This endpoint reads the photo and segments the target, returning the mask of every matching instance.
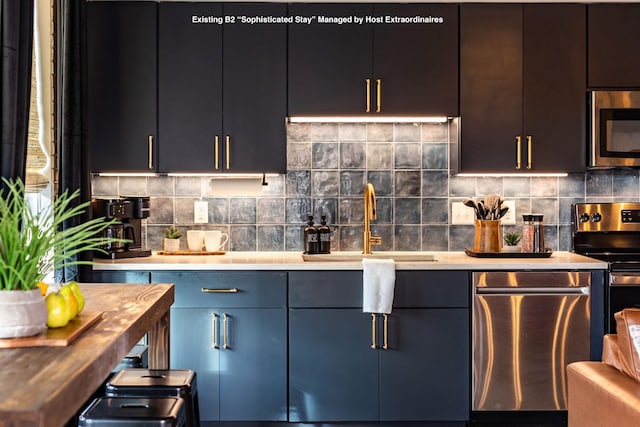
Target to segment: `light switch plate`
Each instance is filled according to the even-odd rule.
[[[196,201],[194,204],[194,223],[200,224],[204,224],[208,223],[208,202]]]
[[[502,224],[511,225],[517,224],[516,223],[516,204],[515,200],[506,200],[503,202],[503,206],[507,206],[509,209],[508,211],[502,219]]]
[[[456,225],[470,225],[474,224],[475,212],[473,208],[466,206],[461,202],[452,202],[451,212],[452,212],[451,224]]]

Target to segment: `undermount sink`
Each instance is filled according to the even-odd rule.
[[[364,258],[383,259],[392,259],[397,262],[406,262],[410,261],[419,262],[433,262],[438,261],[437,257],[434,254],[422,252],[396,252],[390,251],[388,252],[375,252],[371,254],[364,254],[357,252],[335,252],[327,254],[302,255],[304,261],[315,262],[321,262],[360,261]]]

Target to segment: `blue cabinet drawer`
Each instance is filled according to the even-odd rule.
[[[462,271],[397,271],[393,308],[469,307],[470,295],[470,285],[468,272]],[[289,306],[293,308],[312,308],[316,307],[347,308],[356,308],[362,306],[362,271],[290,271],[289,276]]]
[[[245,272],[177,271],[160,271],[151,273],[151,283],[175,283],[175,301],[173,307],[217,307],[221,308],[230,307],[286,307],[286,272],[269,272],[249,271]]]

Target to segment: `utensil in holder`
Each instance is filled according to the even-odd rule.
[[[489,252],[501,252],[502,243],[501,238],[501,220],[487,220],[475,219],[474,252],[478,253]]]

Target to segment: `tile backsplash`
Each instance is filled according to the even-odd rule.
[[[312,214],[317,224],[325,214],[332,231],[332,250],[360,250],[363,230],[363,188],[368,181],[374,185],[377,198],[377,220],[372,223],[372,232],[382,237],[382,244],[373,250],[461,250],[472,245],[474,230],[472,225],[451,225],[451,203],[470,197],[480,198],[488,194],[499,194],[516,201],[517,225],[504,226],[505,230],[522,228],[522,213],[534,212],[544,213],[546,246],[559,250],[569,250],[571,246],[570,206],[576,202],[640,201],[640,184],[638,170],[602,170],[560,177],[470,177],[448,176],[448,124],[362,123],[299,123],[287,125],[287,171],[285,175],[269,177],[259,196],[216,196],[211,193],[210,177],[92,177],[92,196],[100,198],[137,195],[151,197],[151,214],[144,224],[144,237],[147,248],[161,250],[164,228],[172,224],[184,231],[191,229],[215,229],[230,233],[230,251],[302,251],[302,232],[308,214]],[[194,205],[196,201],[208,201],[208,224],[194,224]],[[186,248],[186,239],[182,238],[182,249]]]

